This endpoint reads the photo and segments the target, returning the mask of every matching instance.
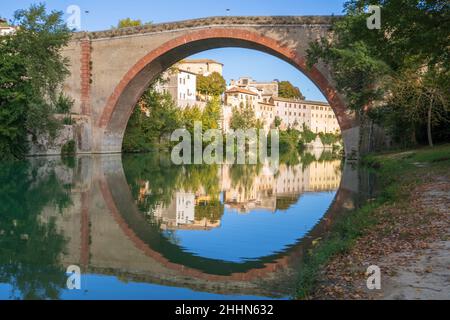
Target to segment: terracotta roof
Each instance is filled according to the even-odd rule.
[[[305,100],[300,100],[287,98],[277,97],[273,97],[274,102],[275,101],[279,101],[291,103],[305,104],[320,105],[324,106],[328,106],[330,105],[326,102],[319,101]]]
[[[191,71],[190,71],[180,68],[176,67],[178,68],[173,68],[179,72],[182,72],[191,74],[196,76],[199,75],[195,73]]]
[[[258,102],[258,103],[263,105],[274,106],[274,104],[269,102],[263,102],[262,101]]]
[[[179,62],[182,63],[214,63],[219,64],[223,66],[223,64],[214,60],[210,59],[185,59]]]
[[[302,100],[302,103],[309,104],[319,105],[326,106],[330,106],[328,102],[318,101],[306,100]]]
[[[254,92],[249,90],[235,87],[234,87],[230,89],[225,92],[226,93],[233,93],[237,92],[247,94],[253,95],[257,96],[257,93]]]

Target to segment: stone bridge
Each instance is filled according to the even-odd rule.
[[[339,95],[333,87],[333,80],[325,65],[317,65],[310,69],[306,68],[306,51],[310,42],[330,34],[330,28],[333,17],[327,16],[293,16],[291,17],[216,17],[88,33],[76,33],[62,54],[70,60],[70,75],[64,86],[64,91],[76,101],[72,110],[78,123],[76,133],[79,153],[119,153],[128,120],[136,103],[144,91],[159,74],[175,63],[191,55],[210,49],[228,47],[238,47],[258,50],[282,59],[295,67],[311,79],[325,96],[335,112],[343,134],[344,144],[346,154],[358,152],[359,126],[353,115],[346,108],[345,98]]]

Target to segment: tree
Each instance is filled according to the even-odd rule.
[[[138,19],[136,20],[130,19],[132,18],[127,17],[118,21],[117,27],[118,29],[123,28],[131,27],[142,26],[142,21]],[[143,25],[149,25],[153,23],[152,22],[147,22]],[[114,28],[116,27],[111,27]]]
[[[180,112],[169,93],[160,93],[151,86],[143,95],[135,108],[131,117],[128,123],[124,138],[123,149],[126,152],[137,152],[148,151],[154,148],[163,147],[169,143],[168,136],[176,129],[180,128],[181,124],[180,117]]]
[[[257,127],[256,126],[256,119],[254,110],[249,106],[247,105],[239,108],[233,108],[232,115],[230,121],[230,127],[235,130],[240,129],[244,129],[242,130],[253,128]]]
[[[25,124],[27,117],[26,112],[27,110],[28,98],[32,96],[32,89],[29,81],[23,81],[22,77],[26,72],[26,67],[19,57],[11,54],[4,42],[0,42],[0,154],[2,159],[9,158],[20,158],[27,152],[27,132]]]
[[[226,82],[224,78],[217,72],[213,72],[207,76],[199,75],[197,77],[197,91],[201,94],[208,96],[220,96],[226,89]]]
[[[68,74],[68,60],[61,55],[61,49],[68,44],[71,34],[64,21],[62,12],[54,11],[47,13],[44,4],[30,6],[29,10],[17,10],[14,15],[14,22],[18,27],[14,35],[1,36],[0,47],[1,58],[0,75],[1,81],[0,88],[0,103],[1,107],[0,124],[0,147],[2,151],[1,158],[22,158],[27,150],[28,134],[34,139],[41,135],[47,135],[51,140],[56,134],[59,124],[54,117],[55,107],[62,83]]]
[[[440,88],[445,87],[445,80],[448,76],[449,64],[448,30],[450,26],[448,1],[390,0],[369,1],[365,0],[351,0],[346,3],[345,8],[346,15],[333,24],[334,35],[311,44],[308,53],[308,65],[311,66],[320,60],[329,65],[333,77],[336,81],[337,89],[346,96],[350,107],[364,120],[368,114],[378,120],[386,121],[382,125],[411,127],[413,135],[418,124],[428,121],[429,140],[431,145],[431,125],[434,112],[429,110],[428,116],[416,117],[418,110],[422,110],[425,96],[428,102],[428,110],[445,109],[446,96]],[[370,30],[365,26],[368,15],[365,11],[368,4],[382,6],[382,21],[380,30]],[[385,114],[370,109],[381,108]],[[404,114],[398,112],[399,106]],[[430,82],[431,77],[437,80]],[[400,105],[399,100],[406,104]]]
[[[212,129],[217,129],[219,128],[219,124],[221,113],[221,102],[219,97],[215,95],[212,99],[208,101],[203,112],[202,117],[203,130]]]
[[[292,99],[297,99],[304,100],[305,98],[302,94],[299,88],[294,86],[288,81],[282,81],[278,83],[278,95],[283,98]]]
[[[274,120],[274,124],[275,128],[279,128],[281,126],[282,122],[281,118],[279,116],[275,116]]]
[[[185,108],[185,109],[181,111],[181,120],[183,127],[187,129],[190,133],[192,136],[194,133],[194,124],[195,122],[199,122],[203,120],[203,113],[201,109],[196,105],[192,106],[189,106]]]

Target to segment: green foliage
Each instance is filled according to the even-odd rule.
[[[219,127],[219,123],[221,112],[221,102],[219,96],[215,96],[210,100],[208,101],[203,112],[202,117],[202,122],[203,128],[204,130],[211,129],[218,129]]]
[[[283,98],[304,100],[305,98],[298,87],[294,87],[289,81],[282,81],[278,83],[278,95]]]
[[[366,156],[363,160],[364,164],[373,168],[377,167],[376,173],[379,184],[383,186],[376,198],[356,209],[338,217],[328,235],[316,247],[311,249],[301,264],[297,286],[296,297],[301,299],[309,297],[314,291],[323,268],[334,256],[348,252],[358,238],[365,234],[367,230],[378,222],[376,212],[381,206],[386,213],[389,205],[394,203],[406,206],[409,199],[412,186],[423,181],[423,177],[433,172],[446,172],[450,161],[450,145],[446,144],[433,149],[427,148],[412,151],[408,153],[403,152],[395,154],[377,155]],[[414,163],[427,162],[427,166],[419,169]]]
[[[70,140],[64,144],[61,149],[61,155],[63,156],[72,155],[76,154],[76,143],[74,140]]]
[[[26,74],[26,67],[18,55],[12,55],[5,42],[0,41],[0,159],[11,158],[20,158],[27,152],[27,130],[24,124],[26,123],[27,117],[26,113],[27,109],[28,100],[32,95],[32,89],[30,83],[22,80],[22,75]]]
[[[63,123],[65,125],[72,125],[73,123],[71,116],[71,112],[74,102],[74,100],[67,96],[61,93],[60,93],[55,103],[55,109],[56,113],[64,114]]]
[[[123,28],[131,27],[142,26],[143,25],[141,20],[134,20],[128,17],[123,19],[122,19],[118,22],[117,26],[118,29]],[[148,22],[144,24],[147,25],[153,24],[151,23],[153,22]],[[112,27],[113,29],[117,27],[113,27]]]
[[[226,82],[224,78],[217,72],[213,72],[207,76],[199,75],[197,77],[197,82],[196,84],[198,92],[207,96],[220,96],[226,89]]]
[[[369,1],[365,0],[350,0],[345,5],[345,16],[337,20],[333,26],[335,36],[331,39],[322,39],[310,45],[308,52],[308,66],[312,65],[320,60],[329,65],[338,90],[346,96],[350,107],[364,119],[369,106],[381,109],[369,112],[372,119],[388,129],[393,136],[394,140],[400,143],[415,143],[417,129],[426,128],[429,144],[432,145],[432,128],[448,128],[449,82],[450,48],[448,44],[448,38],[450,7],[448,1],[390,0]],[[365,11],[368,4],[382,6],[382,21],[380,30],[370,30],[365,26],[368,15]]]
[[[325,145],[332,145],[340,141],[341,138],[339,134],[329,133],[325,133],[321,132],[318,134],[320,138],[322,143]]]
[[[67,96],[62,93],[60,93],[55,103],[55,108],[57,113],[64,114],[70,114],[72,108],[74,103],[74,100],[71,98]]]
[[[301,135],[302,141],[306,144],[311,142],[315,140],[317,136],[317,134],[310,130],[310,128],[305,124],[303,124],[303,127]]]
[[[300,142],[300,132],[297,130],[293,129],[289,129],[285,131],[280,131],[279,146],[280,152],[287,152],[291,151],[296,150],[299,148]]]
[[[12,284],[12,299],[58,299],[60,291],[64,289],[67,279],[65,267],[60,264],[60,258],[66,248],[66,240],[60,232],[53,219],[43,219],[40,215],[45,208],[47,212],[52,209],[58,212],[72,204],[69,191],[57,177],[53,168],[46,170],[47,175],[35,174],[37,168],[24,161],[15,161],[14,163],[0,162],[0,208],[0,229],[5,231],[0,238],[0,282]]]
[[[22,158],[27,150],[27,136],[31,135],[34,140],[39,135],[47,135],[52,139],[55,135],[60,126],[53,116],[59,90],[63,81],[68,74],[67,59],[63,58],[60,49],[65,46],[70,38],[70,32],[63,20],[63,13],[55,11],[47,13],[44,5],[30,5],[29,10],[19,10],[15,12],[14,19],[18,29],[14,34],[1,37],[0,46],[0,108],[0,142],[1,158]]]
[[[207,219],[205,220],[212,222],[210,223],[215,223],[221,220],[222,217],[224,212],[224,205],[225,204],[221,203],[218,199],[216,200],[209,201],[205,203],[201,203],[195,206],[194,211],[195,209],[195,219],[198,220]]]
[[[279,116],[275,116],[274,120],[274,124],[275,128],[279,128],[282,123],[282,121],[280,117]]]
[[[187,129],[190,133],[192,136],[194,133],[194,124],[195,122],[199,122],[203,120],[203,113],[201,109],[196,105],[192,106],[189,106],[182,110],[181,113],[181,120],[183,127]]]
[[[168,146],[170,134],[181,126],[180,112],[169,93],[161,93],[157,91],[151,86],[143,95],[135,108],[128,123],[123,142],[122,148],[124,152],[144,152],[149,151],[155,148],[162,148]]]
[[[230,121],[230,127],[235,130],[240,129],[244,130],[246,129],[255,128],[257,123],[256,122],[256,118],[255,113],[252,107],[251,107],[247,105],[242,107],[237,108],[233,108],[232,115]]]

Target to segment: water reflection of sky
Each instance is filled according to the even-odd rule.
[[[218,299],[223,300],[265,300],[271,298],[258,296],[244,295],[227,295],[196,291],[186,288],[168,286],[146,283],[142,283],[130,281],[124,281],[114,276],[88,274],[83,276],[81,280],[81,290],[75,290],[61,289],[59,298],[65,300],[191,300],[214,300]],[[18,292],[13,293],[13,287],[9,284],[0,283],[0,300],[18,299],[22,297],[12,296]]]
[[[282,251],[288,246],[293,244],[313,228],[326,212],[334,198],[336,191],[331,192],[325,192],[305,193],[292,205],[286,210],[278,210],[274,212],[260,209],[251,211],[245,214],[239,214],[234,210],[226,207],[222,217],[220,227],[209,230],[176,230],[171,238],[185,251],[203,257],[235,262],[242,262],[266,256]]]

